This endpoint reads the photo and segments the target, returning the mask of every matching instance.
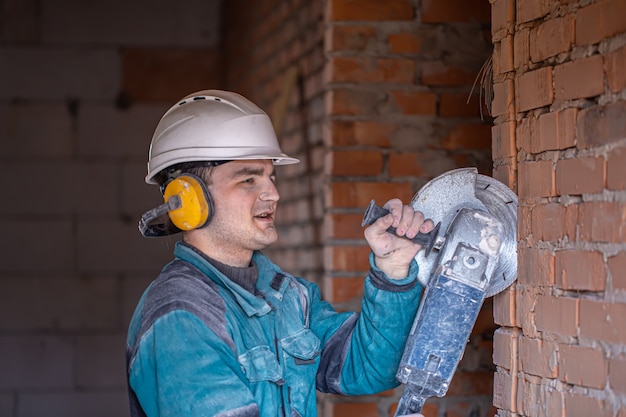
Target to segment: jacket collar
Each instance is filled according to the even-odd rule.
[[[228,277],[216,269],[202,252],[190,245],[180,241],[175,244],[174,254],[176,258],[188,262],[200,270],[209,278],[225,290],[229,291],[248,316],[262,316],[273,310],[270,302],[256,296],[234,282]],[[276,299],[281,301],[288,284],[287,276],[261,252],[255,251],[252,257],[258,266],[259,276],[257,282],[257,289],[269,300]]]

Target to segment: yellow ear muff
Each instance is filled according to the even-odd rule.
[[[199,178],[187,174],[183,174],[173,179],[167,185],[164,192],[164,199],[170,206],[176,208],[168,210],[168,214],[173,224],[180,229],[185,231],[190,230],[204,226],[209,219],[211,212],[209,197],[204,185]],[[173,199],[174,204],[170,201],[170,199]]]

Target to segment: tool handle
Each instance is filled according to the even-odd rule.
[[[380,218],[385,216],[390,213],[388,210],[375,204],[375,200],[371,200],[366,210],[362,221],[361,226],[370,225]],[[429,252],[433,245],[437,236],[440,224],[438,224],[434,229],[427,233],[419,232],[414,238],[408,239],[415,243],[422,245]],[[388,233],[396,234],[396,228],[390,226],[387,230]]]

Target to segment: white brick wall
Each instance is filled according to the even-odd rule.
[[[120,310],[118,303],[119,282],[113,277],[99,278],[33,278],[21,277],[12,279],[6,278],[1,280],[0,307],[0,330],[54,331],[59,329],[77,331],[86,329],[95,330],[117,329],[120,325]]]
[[[0,228],[3,232],[3,237],[0,241],[0,253],[2,253],[2,262],[0,262],[0,273],[6,276],[6,273],[14,274],[18,272],[22,274],[36,272],[46,274],[71,271],[75,261],[74,245],[72,237],[72,223],[68,220],[52,220],[48,221],[35,218],[28,220],[9,220],[5,215],[0,222]]]
[[[188,0],[180,2],[174,2],[167,0],[138,0],[130,2],[124,0],[94,1],[70,0],[42,0],[42,38],[45,43],[55,44],[96,45],[104,44],[165,46],[199,46],[216,45],[219,38],[219,24],[212,24],[219,12],[219,0]]]
[[[124,417],[129,416],[127,393],[119,392],[101,391],[103,392],[86,392],[26,393],[20,399],[19,410],[15,417],[34,417],[51,416],[74,417]]]
[[[80,107],[78,119],[77,136],[78,156],[108,158],[114,157],[127,159],[135,156],[139,161],[146,162],[148,157],[148,150],[153,133],[161,116],[168,109],[170,105],[138,105],[124,111],[120,111],[109,104],[95,105],[89,103]]]
[[[58,336],[35,336],[0,336],[0,380],[0,389],[67,389],[73,386],[73,360],[74,342],[72,337]]]
[[[62,100],[67,98],[78,99],[93,99],[112,100],[120,90],[121,65],[118,51],[114,48],[87,48],[81,49],[62,47],[40,48],[42,47],[0,47],[0,93],[0,99],[35,99],[46,100],[51,99]]]
[[[127,326],[140,295],[171,257],[174,243],[179,237],[144,239],[136,228],[141,213],[163,202],[157,187],[144,184],[150,139],[161,116],[175,100],[159,101],[149,93],[122,107],[116,100],[129,84],[128,65],[134,61],[121,53],[127,48],[140,48],[146,54],[167,50],[213,50],[219,43],[220,0],[141,0],[129,2],[124,0],[0,0],[0,164],[3,176],[3,203],[0,207],[0,261],[0,417],[125,417],[129,416],[125,374],[125,341]],[[133,80],[137,73],[130,71]]]
[[[66,105],[62,104],[30,104],[0,104],[0,154],[0,158],[9,156],[11,160],[26,158],[31,159],[45,157],[69,157],[72,153],[72,121]]]

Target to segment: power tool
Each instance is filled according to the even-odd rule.
[[[485,299],[504,290],[517,279],[517,196],[504,184],[490,177],[479,174],[476,168],[460,168],[445,173],[431,180],[417,192],[410,203],[415,211],[421,211],[425,218],[439,222],[429,234],[419,234],[412,240],[424,247],[415,257],[419,267],[418,279],[424,287],[424,293],[405,346],[396,377],[404,388],[395,413],[396,417],[420,412],[426,399],[433,396],[441,397],[445,395],[458,365],[481,307]],[[389,212],[372,201],[363,218],[363,225],[370,224]]]

